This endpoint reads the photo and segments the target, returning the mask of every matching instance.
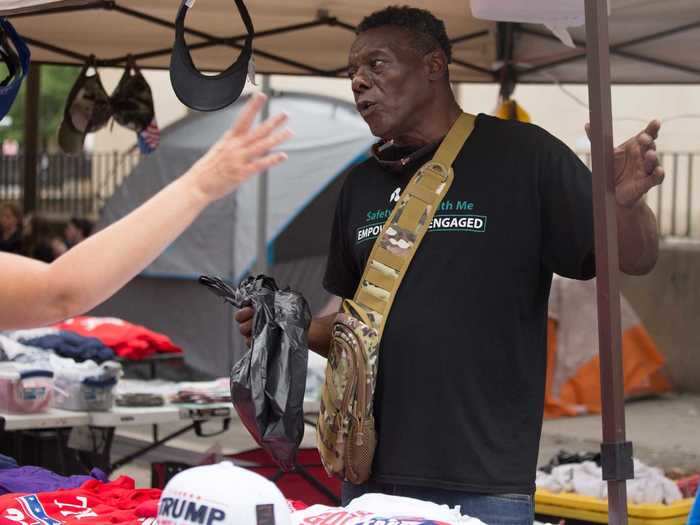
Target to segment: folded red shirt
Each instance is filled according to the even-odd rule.
[[[113,349],[116,355],[122,358],[132,360],[141,360],[155,353],[182,353],[182,349],[174,344],[170,338],[141,326],[117,318],[107,317],[88,317],[84,316],[69,319],[57,325],[57,329],[73,332],[84,336],[97,338],[105,345]]]

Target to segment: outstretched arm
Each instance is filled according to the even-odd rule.
[[[12,329],[46,325],[85,312],[107,299],[148,265],[179,235],[188,227],[207,205],[225,196],[258,172],[282,162],[287,157],[282,153],[268,153],[272,149],[292,136],[289,131],[279,129],[287,117],[279,114],[253,129],[253,124],[265,101],[265,96],[256,95],[247,105],[233,127],[200,159],[184,174],[127,216],[82,242],[49,265],[15,255],[0,254],[1,277],[0,282],[0,329]]]
[[[643,200],[644,195],[653,187],[662,183],[665,175],[657,157],[655,141],[660,129],[660,122],[655,120],[648,124],[644,130],[615,149],[614,155],[618,232],[619,260],[620,271],[632,275],[642,275],[651,271],[655,264],[658,256],[658,229],[655,215]],[[590,128],[587,124],[586,131],[590,134]]]

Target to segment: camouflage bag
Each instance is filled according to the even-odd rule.
[[[334,475],[356,484],[369,480],[377,440],[373,414],[373,402],[377,373],[379,347],[384,324],[402,279],[441,202],[453,180],[452,164],[473,129],[474,116],[462,113],[441,144],[432,160],[421,167],[408,184],[374,244],[353,300],[345,299],[332,327],[330,345],[317,427],[317,444],[323,464],[329,475]]]
[[[323,422],[318,424],[318,447],[325,467],[329,474],[342,475],[351,482],[359,483],[368,478],[376,443],[372,401],[376,382],[379,335],[368,316],[371,315],[351,300],[346,300],[332,327],[332,349],[329,353],[320,411]]]

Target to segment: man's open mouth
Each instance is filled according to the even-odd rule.
[[[376,105],[376,103],[371,101],[362,101],[357,103],[357,108],[359,112],[363,115],[367,114],[367,113],[371,112]]]

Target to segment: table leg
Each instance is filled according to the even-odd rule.
[[[115,427],[106,428],[90,427],[90,430],[93,434],[92,438],[93,444],[91,453],[88,453],[90,457],[88,461],[82,461],[88,468],[97,467],[109,475],[112,471],[111,466],[111,449],[114,437]],[[102,439],[97,439],[94,435],[99,435]]]
[[[195,423],[190,425],[172,433],[157,441],[122,458],[111,464],[111,472],[146,454],[152,450],[177,437],[195,428]]]
[[[339,505],[341,502],[339,498],[329,489],[307,471],[306,468],[300,465],[295,465],[295,471],[318,490],[328,497],[332,501]]]

